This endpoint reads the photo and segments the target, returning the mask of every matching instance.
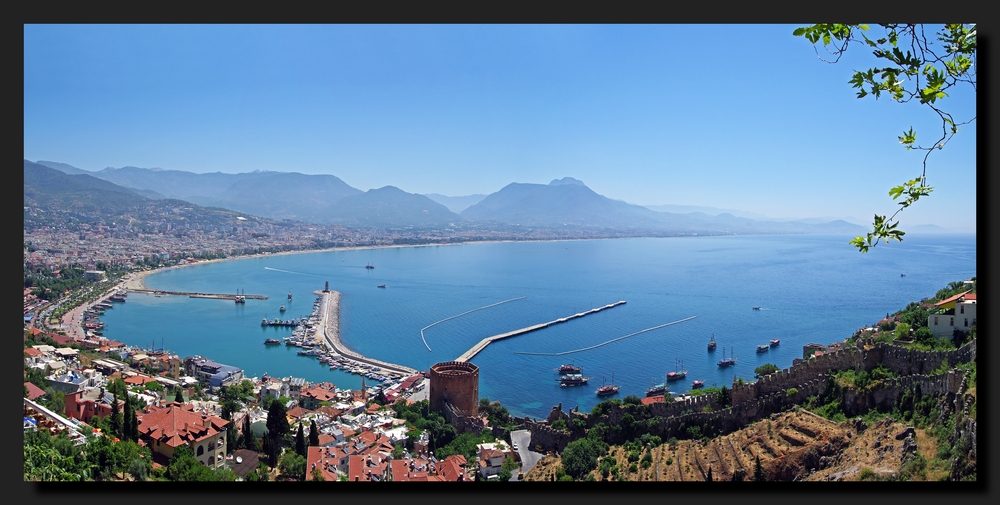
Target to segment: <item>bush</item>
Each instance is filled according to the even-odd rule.
[[[567,425],[564,419],[558,419],[551,424],[551,428],[556,429],[554,430],[566,431],[567,429]]]
[[[792,388],[788,388],[786,391],[786,395],[790,397],[796,395],[799,391],[797,388],[793,387]]]
[[[874,480],[875,478],[875,472],[871,468],[865,467],[860,470],[859,476],[859,480],[863,481]]]

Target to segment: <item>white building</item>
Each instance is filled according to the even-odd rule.
[[[955,329],[967,332],[976,322],[977,303],[976,294],[967,291],[936,303],[935,307],[938,313],[929,315],[928,326],[932,331],[935,337],[952,338]]]

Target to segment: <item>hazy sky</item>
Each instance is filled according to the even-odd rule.
[[[129,165],[200,172],[288,171],[332,174],[362,191],[391,184],[409,192],[455,196],[492,193],[512,182],[544,183],[566,176],[576,177],[600,194],[632,203],[696,205],[742,210],[774,217],[848,217],[868,223],[873,213],[891,214],[897,206],[887,195],[889,188],[920,174],[923,153],[903,150],[896,137],[912,125],[925,142],[941,129],[926,106],[856,97],[848,81],[853,70],[872,67],[871,53],[858,45],[836,65],[819,61],[810,42],[791,34],[796,25],[88,25],[24,25],[24,159],[63,162],[89,171]],[[905,223],[974,228],[976,216],[976,125],[971,124],[929,160],[928,179],[935,192],[901,214]],[[941,103],[961,120],[975,116],[976,95],[965,87]]]

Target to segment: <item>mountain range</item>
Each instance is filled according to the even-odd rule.
[[[511,183],[493,194],[452,197],[437,194],[423,195],[406,192],[393,186],[363,191],[352,187],[333,175],[310,175],[293,172],[258,171],[232,174],[218,172],[201,174],[182,171],[131,167],[111,168],[90,172],[59,162],[39,161],[38,164],[69,174],[86,175],[117,185],[133,194],[151,198],[174,198],[202,206],[223,208],[266,218],[299,220],[319,224],[335,224],[353,227],[380,227],[392,229],[439,229],[452,226],[475,226],[488,225],[607,231],[620,230],[635,234],[646,231],[659,234],[862,233],[863,227],[841,220],[820,223],[797,221],[760,220],[734,216],[726,212],[712,215],[702,212],[662,212],[600,195],[575,178],[567,177],[545,184]]]

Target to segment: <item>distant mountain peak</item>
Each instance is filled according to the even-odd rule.
[[[585,186],[585,184],[581,181],[572,177],[565,177],[561,179],[555,179],[549,183],[550,186],[567,185],[576,185]]]

